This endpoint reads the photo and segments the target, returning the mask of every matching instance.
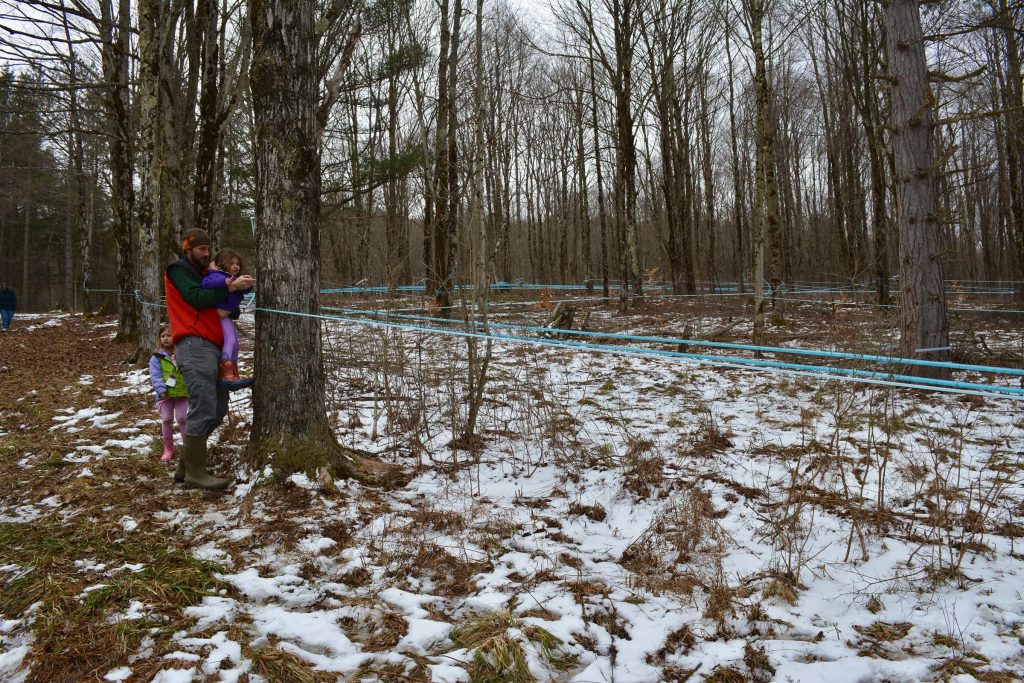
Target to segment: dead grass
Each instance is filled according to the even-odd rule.
[[[215,564],[193,558],[186,547],[157,533],[138,529],[125,539],[123,529],[77,517],[60,524],[56,519],[38,520],[31,524],[0,524],[0,565],[18,566],[16,574],[0,585],[0,612],[7,618],[24,617],[33,604],[31,628],[34,638],[29,659],[31,666],[30,681],[74,680],[89,677],[124,664],[155,626],[157,647],[169,645],[170,625],[188,622],[182,616],[182,609],[227,586],[214,577],[222,568]],[[136,600],[143,605],[143,617],[135,619],[120,618]],[[90,571],[75,562],[89,560],[105,563],[104,571]],[[138,565],[134,570],[123,565]]]
[[[428,667],[429,659],[408,653],[403,653],[410,659],[405,663],[390,663],[371,660],[361,665],[347,680],[352,682],[377,681],[384,683],[430,683],[433,679],[431,671]],[[335,680],[334,676],[329,680]]]
[[[494,566],[488,561],[475,561],[457,557],[438,545],[426,541],[415,550],[400,549],[383,559],[390,567],[387,575],[394,578],[404,578],[410,576],[430,579],[434,584],[431,593],[446,597],[460,597],[468,595],[478,590],[473,577],[482,572],[490,571]]]
[[[437,510],[428,506],[414,510],[408,516],[412,524],[420,527],[427,528],[440,532],[447,533],[461,531],[466,528],[466,521],[464,515],[454,511]]]
[[[313,670],[312,665],[293,653],[282,650],[272,644],[251,649],[243,645],[243,655],[252,660],[252,671],[265,679],[270,683],[330,683],[337,680],[337,675]]]
[[[507,611],[498,611],[469,617],[465,622],[452,631],[450,638],[455,645],[472,651],[472,659],[468,668],[471,683],[532,683],[536,680],[528,667],[524,646],[528,643],[532,645],[540,659],[554,671],[564,671],[575,663],[575,659],[563,649],[563,642],[545,629],[535,625],[527,624]]]
[[[587,505],[577,502],[569,504],[568,513],[574,515],[582,515],[594,521],[605,521],[607,514],[605,508],[599,504]]]

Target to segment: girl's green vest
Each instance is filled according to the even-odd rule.
[[[182,373],[166,356],[160,355],[160,363],[168,398],[188,398],[188,393]],[[168,381],[170,377],[175,377],[173,387]]]

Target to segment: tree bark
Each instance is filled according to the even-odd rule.
[[[135,296],[135,261],[137,250],[133,219],[134,203],[134,130],[129,94],[129,64],[130,8],[129,0],[119,0],[116,18],[113,9],[113,0],[102,0],[100,27],[103,75],[106,88],[103,100],[107,117],[111,175],[111,198],[114,216],[113,230],[117,246],[117,284],[118,325],[115,342],[133,341],[137,336],[138,320],[138,306]]]
[[[311,0],[250,0],[254,51],[250,74],[255,127],[255,155],[257,171],[257,265],[261,308],[298,314],[260,312],[256,319],[257,352],[255,356],[256,383],[254,388],[253,457],[258,464],[270,463],[278,473],[318,471],[322,466],[339,475],[359,474],[353,460],[342,452],[327,421],[320,321],[307,315],[319,315],[321,167],[317,116],[319,93],[313,65],[317,42],[315,28],[316,3]]]
[[[883,16],[886,24],[895,165],[896,211],[900,242],[901,337],[900,348],[902,357],[935,360],[949,360],[949,336],[942,263],[940,253],[940,226],[938,218],[938,184],[933,148],[934,96],[930,87],[918,4],[916,0],[889,0],[883,6]],[[940,368],[913,366],[906,370],[919,376],[948,377],[950,371]]]

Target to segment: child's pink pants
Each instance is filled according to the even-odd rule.
[[[173,424],[176,419],[180,432],[183,436],[186,432],[186,415],[188,407],[188,398],[166,398],[157,401],[157,408],[161,418],[162,424],[162,434],[164,445],[173,447]]]

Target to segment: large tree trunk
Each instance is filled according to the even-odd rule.
[[[890,0],[884,5],[883,16],[886,24],[895,166],[896,210],[900,242],[901,337],[900,350],[903,357],[947,361],[949,340],[942,264],[940,258],[940,226],[938,218],[937,179],[933,149],[934,96],[929,86],[918,0]],[[950,373],[946,369],[915,366],[907,370],[921,376],[946,377]]]
[[[69,223],[70,230],[66,234],[68,257],[67,262],[69,286],[66,286],[73,299],[66,302],[67,310],[74,310],[78,308],[74,300],[74,260],[71,254],[75,247],[73,243],[77,239],[80,246],[82,234],[86,231],[86,207],[84,165],[84,155],[78,99],[77,57],[71,40],[70,27],[65,13],[63,19],[65,38],[68,44],[69,106],[69,170],[71,174],[74,196]],[[83,291],[83,311],[89,312],[89,291]],[[88,256],[80,251],[80,260],[86,260]],[[84,262],[81,270],[86,269]]]
[[[776,125],[771,113],[771,93],[767,70],[767,63],[763,40],[763,22],[766,12],[767,0],[747,0],[747,8],[751,37],[751,47],[754,59],[754,86],[755,90],[758,170],[759,202],[756,206],[759,226],[756,240],[758,280],[755,284],[756,297],[754,331],[755,341],[759,337],[763,339],[763,321],[764,307],[762,295],[764,271],[764,240],[769,242],[770,258],[769,276],[771,280],[773,320],[777,324],[782,322],[782,312],[781,303],[776,297],[781,280],[781,234],[776,161]]]
[[[594,141],[595,168],[597,192],[601,253],[602,295],[607,302],[610,296],[608,261],[608,237],[607,216],[603,183],[600,130],[598,116],[596,84],[594,61],[594,55],[591,47],[589,54],[588,67],[590,84],[591,112],[591,119]]]
[[[162,32],[164,3],[160,0],[138,0],[139,41],[139,104],[140,188],[137,206],[138,220],[140,284],[139,288],[143,304],[140,309],[137,355],[145,359],[147,350],[153,347],[158,337],[163,311],[157,304],[163,292],[163,262],[162,255],[166,226],[161,220],[161,176],[162,98],[160,94],[160,80],[166,42]]]
[[[217,171],[217,155],[228,113],[221,115],[220,72],[221,55],[218,37],[217,0],[198,0],[193,30],[197,34],[192,39],[199,45],[200,59],[199,66],[202,92],[199,100],[196,160],[196,175],[194,180],[193,203],[194,226],[209,231],[214,244],[218,244],[217,234],[219,227],[213,220],[219,198],[219,179]]]
[[[1016,258],[1016,279],[1024,283],[1024,90],[1021,79],[1021,54],[1018,31],[1014,16],[1015,9],[1005,0],[998,0],[999,28],[1005,42],[1006,75],[1003,81],[1002,94],[1005,122],[1005,154],[1007,177],[1006,187],[1009,212],[1009,231]],[[1024,299],[1024,285],[1019,284],[1016,291],[1018,298]]]
[[[112,0],[102,0],[101,5],[101,54],[104,80],[106,87],[103,100],[107,117],[111,175],[111,200],[113,205],[114,223],[113,231],[117,245],[118,328],[115,341],[121,342],[135,339],[137,334],[138,314],[137,300],[134,296],[136,241],[133,224],[134,194],[133,178],[134,172],[134,133],[129,98],[129,62],[130,8],[128,0],[119,0],[118,15],[114,17]]]
[[[257,266],[261,308],[295,312],[301,315],[261,312],[256,319],[256,336],[253,443],[256,462],[270,462],[278,472],[314,471],[323,466],[343,475],[351,472],[351,461],[343,456],[327,421],[320,321],[302,314],[318,315],[321,175],[317,114],[319,95],[313,62],[316,46],[315,20],[316,3],[310,0],[251,0],[254,53],[250,74],[255,125],[255,154],[257,170]]]
[[[435,148],[436,158],[434,177],[435,188],[432,245],[432,267],[428,287],[441,314],[446,316],[450,313],[454,258],[454,236],[457,223],[456,213],[458,204],[457,171],[456,118],[455,114],[458,53],[462,7],[462,0],[454,0],[449,26],[449,0],[443,0],[441,7],[441,50],[438,69],[438,100],[436,116],[437,127]]]
[[[738,280],[740,292],[744,291],[745,276],[747,265],[744,257],[743,194],[737,139],[739,134],[736,119],[733,66],[730,45],[730,37],[732,30],[731,26],[726,28],[725,35],[725,45],[729,76],[729,111],[733,190],[734,229],[735,234],[734,273]]]
[[[634,35],[632,10],[628,6],[623,10],[621,21],[617,18],[613,21],[617,26],[616,44],[619,69],[619,76],[615,94],[616,112],[616,134],[617,184],[623,194],[621,198],[621,215],[624,247],[627,255],[628,271],[632,278],[633,297],[640,300],[644,296],[643,285],[644,273],[640,264],[636,212],[636,154],[633,127],[632,100],[632,60]]]

